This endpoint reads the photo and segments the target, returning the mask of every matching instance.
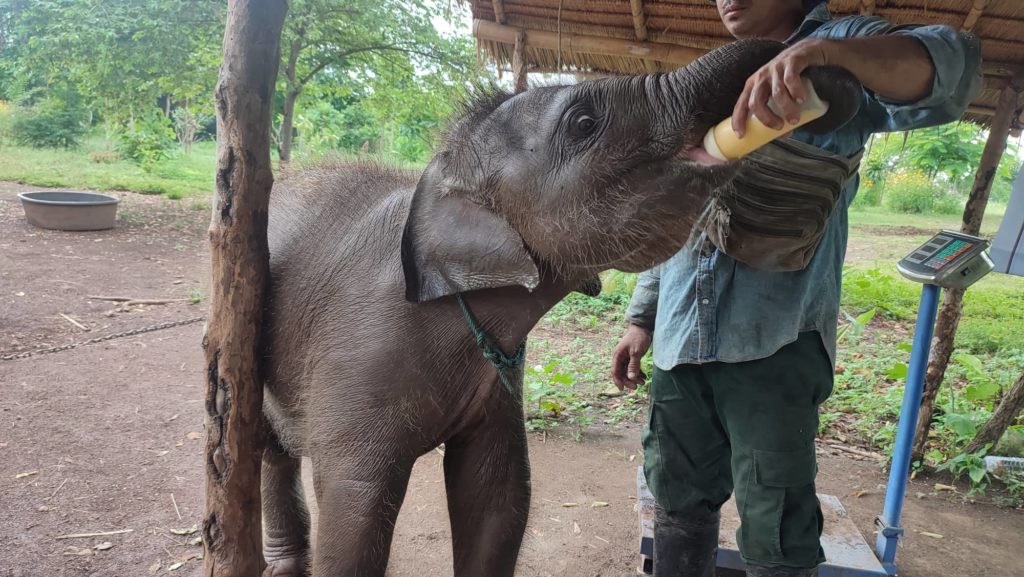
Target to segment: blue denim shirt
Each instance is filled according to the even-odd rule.
[[[816,330],[834,364],[842,269],[848,237],[848,209],[860,183],[856,174],[846,185],[814,255],[805,269],[793,272],[768,272],[755,270],[718,251],[703,235],[695,235],[688,245],[669,260],[640,275],[626,315],[627,321],[654,330],[654,365],[665,371],[678,365],[711,362],[740,362],[768,357],[797,338],[800,332]],[[885,34],[911,35],[923,44],[935,65],[932,93],[911,104],[893,104],[865,90],[859,114],[837,132],[817,136],[797,130],[792,137],[834,153],[850,157],[863,148],[871,134],[932,126],[957,120],[981,87],[980,46],[976,38],[945,26],[917,26],[897,27],[878,17],[860,16],[832,19],[824,3],[812,10],[788,42],[810,37],[836,39]]]

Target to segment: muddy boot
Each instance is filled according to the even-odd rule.
[[[805,569],[782,567],[770,567],[748,566],[746,572],[747,577],[818,577],[818,568]]]
[[[655,577],[714,577],[718,544],[720,515],[718,511],[708,511],[686,514],[674,514],[666,513],[659,507],[656,514],[653,563]]]

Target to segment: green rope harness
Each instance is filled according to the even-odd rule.
[[[461,293],[455,295],[466,321],[476,340],[477,345],[481,350],[484,358],[490,361],[496,370],[503,385],[508,392],[514,396],[517,392],[512,383],[509,376],[523,365],[525,357],[526,344],[525,340],[518,346],[514,354],[510,356],[505,354],[501,349],[497,347],[489,336],[478,324],[469,309]]]

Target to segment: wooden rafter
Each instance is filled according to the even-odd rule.
[[[505,24],[506,20],[506,16],[503,3],[503,0],[492,0],[492,4],[495,15],[496,21],[500,24]]]
[[[876,7],[876,0],[861,0],[861,6],[860,13],[863,15],[873,15],[875,11]]]
[[[961,27],[962,31],[968,32],[972,30],[977,23],[988,3],[988,0],[975,0],[974,4],[966,16]]]
[[[516,94],[526,91],[528,86],[527,71],[527,60],[526,53],[527,35],[524,30],[520,30],[516,37],[513,54],[512,65]]]
[[[637,40],[646,41],[648,36],[647,33],[647,29],[646,16],[644,11],[643,0],[630,0],[635,33]]]
[[[704,50],[672,44],[634,41],[562,32],[559,44],[559,34],[551,31],[527,30],[530,47],[556,51],[561,47],[562,52],[572,54],[585,53],[657,61],[677,66],[688,64],[702,55]],[[473,35],[480,40],[500,43],[514,46],[516,37],[520,29],[515,27],[501,25],[488,20],[473,19]]]

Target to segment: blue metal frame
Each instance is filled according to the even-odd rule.
[[[889,575],[896,575],[895,559],[898,542],[903,533],[899,523],[904,502],[915,430],[924,386],[930,348],[938,306],[940,288],[935,285],[925,284],[922,291],[904,394],[882,515],[875,520],[879,528],[876,544],[876,554]]]

